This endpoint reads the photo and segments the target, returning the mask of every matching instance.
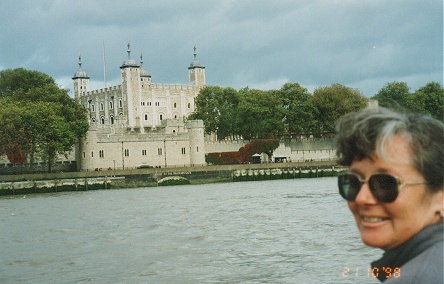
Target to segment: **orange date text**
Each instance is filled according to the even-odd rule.
[[[380,268],[376,267],[364,269],[357,267],[351,267],[345,266],[342,271],[342,277],[345,278],[349,278],[368,277],[377,278],[381,275],[386,275],[383,277],[388,278],[399,278],[401,275],[401,268],[397,267],[384,267]]]

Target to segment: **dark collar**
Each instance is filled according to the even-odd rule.
[[[391,250],[387,251],[383,254],[382,258],[376,261],[372,262],[372,268],[379,268],[377,278],[382,282],[388,278],[383,268],[391,268],[392,272],[395,268],[399,268],[407,262],[438,242],[443,240],[444,221],[439,222],[431,225],[423,229],[406,242]]]

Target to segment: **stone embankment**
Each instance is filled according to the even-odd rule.
[[[167,168],[155,168],[124,170],[56,173],[38,174],[4,175],[0,175],[0,195],[26,194],[33,193],[49,192],[72,191],[132,187],[157,186],[157,181],[168,176],[179,176],[187,178],[192,183],[203,183],[259,180],[283,178],[295,178],[329,176],[343,169],[336,166],[334,161],[314,161],[312,162],[252,164],[185,167]]]

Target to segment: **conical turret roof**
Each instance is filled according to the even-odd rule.
[[[72,79],[88,79],[90,78],[87,74],[82,68],[81,65],[82,65],[81,56],[79,52],[79,58],[78,56],[79,63],[78,61],[79,66],[78,70],[74,74]]]
[[[128,47],[128,51],[127,49],[128,57],[125,61],[124,60],[120,68],[136,67],[140,67],[135,60],[131,59],[130,55],[131,51],[130,48],[130,44],[129,41],[127,45]]]
[[[196,45],[195,43],[194,48],[194,59],[192,63],[191,63],[189,68],[187,69],[200,68],[205,68],[204,66],[200,64],[201,63],[197,60]]]

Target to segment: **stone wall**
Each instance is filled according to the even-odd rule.
[[[48,172],[48,165],[44,163],[34,163],[32,164],[28,163],[20,164],[2,163],[0,166],[0,175],[15,175],[19,174],[38,173],[44,173]],[[62,161],[55,163],[52,167],[52,172],[72,172],[77,171],[77,161]]]
[[[335,158],[335,150],[334,139],[293,139],[289,142],[285,143],[280,143],[279,147],[274,151],[273,156],[276,157],[285,158],[287,162],[291,161],[295,162],[314,161],[333,161]],[[246,140],[224,141],[217,141],[213,142],[207,141],[205,143],[205,153],[238,151],[242,147],[250,142]],[[269,162],[266,154],[262,154],[260,159],[264,162]]]

